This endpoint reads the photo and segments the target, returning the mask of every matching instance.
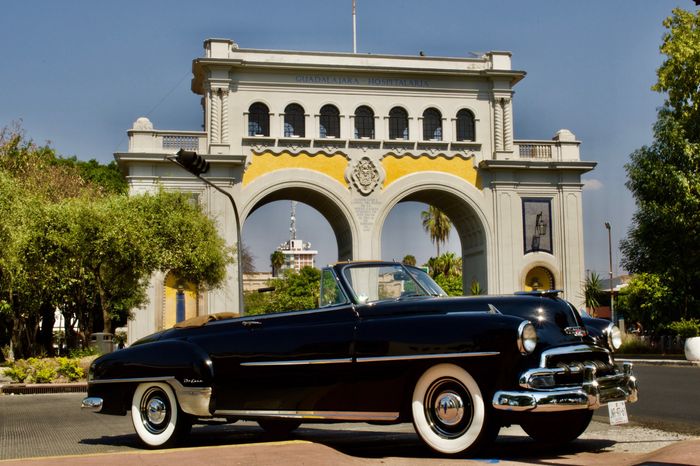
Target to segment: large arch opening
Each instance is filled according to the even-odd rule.
[[[351,225],[345,213],[337,203],[319,191],[303,187],[283,187],[265,194],[254,202],[243,221],[242,241],[255,256],[256,264],[262,264],[270,270],[269,255],[284,241],[290,239],[291,209],[291,201],[296,201],[296,220],[297,238],[312,244],[314,250],[319,252],[316,266],[321,267],[331,262],[353,259],[353,237]]]
[[[487,245],[485,227],[475,209],[463,198],[452,192],[437,188],[426,188],[407,193],[396,202],[384,220],[381,233],[382,251],[382,258],[400,260],[407,254],[416,255],[417,265],[423,265],[428,258],[436,256],[437,251],[428,238],[421,225],[420,212],[428,210],[428,206],[434,206],[447,215],[453,226],[450,239],[443,250],[457,252],[462,261],[462,282],[464,294],[469,294],[474,282],[478,283],[480,289],[485,293],[488,288]],[[391,215],[394,210],[419,217],[408,220],[404,225],[409,225],[413,228],[420,228],[424,238],[420,245],[414,244],[415,235],[408,234],[401,230],[402,222],[395,222]],[[421,247],[421,252],[417,254],[415,246]],[[426,251],[426,245],[430,245],[430,249]]]

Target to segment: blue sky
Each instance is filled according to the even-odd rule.
[[[201,126],[200,97],[190,92],[191,60],[202,55],[202,41],[211,37],[231,38],[242,47],[301,50],[352,51],[351,0],[174,1],[122,0],[117,2],[32,0],[5,0],[0,25],[3,65],[0,71],[0,127],[20,119],[27,135],[41,143],[48,141],[62,154],[109,162],[114,152],[127,150],[126,131],[139,116],[147,116],[158,129],[198,130]],[[527,71],[527,77],[517,85],[514,100],[514,129],[516,139],[550,139],[559,128],[569,128],[582,142],[581,159],[598,162],[598,167],[585,177],[584,210],[586,268],[607,275],[608,263],[606,220],[612,224],[615,269],[620,272],[617,245],[627,230],[635,205],[625,186],[624,165],[633,150],[651,142],[651,128],[664,97],[650,90],[662,59],[658,50],[664,30],[661,23],[676,5],[695,12],[693,1],[642,0],[532,1],[358,0],[358,52],[460,56],[492,50],[511,50],[514,68]],[[409,252],[424,262],[435,250],[420,227],[420,204],[406,203],[393,211],[384,230],[384,258],[400,258]],[[251,247],[259,269],[267,269],[269,253],[288,236],[289,202],[282,202],[259,209],[244,225],[244,240]],[[298,210],[298,236],[312,243],[322,264],[334,261],[337,251],[330,226],[314,210],[301,206]],[[459,252],[459,241],[454,231],[448,248]]]

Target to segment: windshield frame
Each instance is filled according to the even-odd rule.
[[[349,295],[355,304],[362,305],[362,304],[371,305],[381,302],[394,301],[415,297],[422,298],[433,296],[431,292],[422,284],[416,278],[403,264],[390,262],[377,262],[375,263],[366,263],[348,264],[343,266],[339,274],[344,283]],[[377,269],[377,278],[376,283],[377,289],[376,296],[372,297],[369,292],[365,294],[357,287],[353,285],[353,281],[358,277],[353,278],[351,274],[353,270],[357,271],[363,269],[368,271],[371,269]],[[383,285],[384,291],[389,290],[395,294],[384,297],[380,296],[379,270],[383,268],[386,269],[395,269],[394,274],[400,272],[404,274],[401,280],[393,280],[396,282]],[[412,284],[412,290],[406,291],[405,282],[407,281]],[[396,294],[395,288],[401,281],[401,288],[400,293]],[[370,276],[362,277],[367,280],[371,280]],[[386,271],[383,275],[387,275],[390,271]]]

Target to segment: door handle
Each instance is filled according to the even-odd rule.
[[[246,320],[248,321],[243,321],[242,324],[244,327],[251,328],[260,327],[262,326],[262,322],[254,320]]]

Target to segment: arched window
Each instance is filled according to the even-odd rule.
[[[285,108],[284,123],[284,137],[305,137],[305,119],[304,110],[299,104],[290,104]]]
[[[366,138],[373,139],[375,135],[374,120],[374,114],[372,109],[366,106],[360,106],[355,110],[354,125],[355,129],[354,134],[355,139]]]
[[[340,138],[340,120],[339,111],[334,105],[324,105],[320,111],[320,129],[319,133],[320,138],[327,138],[329,137]]]
[[[466,109],[461,109],[457,114],[457,141],[475,141],[475,120],[474,115],[471,111]]]
[[[408,113],[402,107],[393,107],[389,114],[389,139],[402,139],[407,140],[409,139],[408,122]]]
[[[249,107],[248,124],[248,136],[269,136],[269,109],[264,103],[254,103]]]
[[[436,108],[427,108],[423,114],[423,140],[442,140],[442,119],[441,114]]]

